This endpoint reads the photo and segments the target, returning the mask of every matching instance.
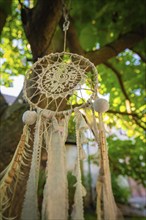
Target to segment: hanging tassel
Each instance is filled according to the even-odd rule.
[[[103,194],[103,174],[100,173],[98,178],[97,181],[96,185],[97,201],[96,206],[97,220],[102,220],[103,218],[102,208],[101,206]],[[100,139],[98,131],[100,129],[98,129],[96,120],[95,116],[94,109],[92,109],[93,117],[93,132],[95,136],[95,139],[99,147],[100,147]],[[102,164],[101,153],[101,151],[99,155],[100,161],[100,168],[102,167],[101,164]],[[99,150],[100,152],[100,149]]]
[[[76,219],[84,220],[83,200],[83,196],[85,196],[85,189],[82,185],[81,176],[81,169],[80,165],[81,155],[80,156],[81,150],[81,136],[82,128],[86,128],[84,121],[83,123],[83,118],[80,112],[77,110],[76,112],[75,110],[75,114],[76,130],[76,134],[77,152],[76,170],[75,174],[77,179],[76,188],[74,199],[74,203],[73,208],[72,215],[71,215],[73,220],[78,220]]]
[[[88,129],[89,128],[86,122],[85,121],[85,120],[80,112],[78,113],[80,114],[79,119],[80,120],[79,129],[80,131],[84,131]]]
[[[32,159],[30,171],[28,180],[27,185],[25,197],[22,211],[21,220],[32,219],[38,220],[39,219],[38,202],[37,194],[38,190],[39,169],[40,169],[41,150],[42,144],[42,117],[40,112],[37,119],[35,130],[34,141],[34,142]]]
[[[116,220],[117,218],[117,209],[113,195],[111,183],[111,178],[110,173],[109,162],[107,149],[106,144],[106,140],[104,128],[102,117],[102,113],[99,113],[99,135],[100,141],[101,159],[101,164],[103,171],[104,178],[103,181],[103,197],[104,215],[104,219],[107,220]]]
[[[74,199],[73,211],[72,212],[71,216],[73,220],[78,220],[76,219],[84,220],[83,202],[83,196],[85,195],[85,191],[83,191],[83,188],[81,180],[81,176],[80,163],[79,159],[76,160],[78,160],[77,167],[77,172],[78,170],[76,177],[77,179],[77,183],[75,184],[76,188]]]
[[[85,197],[87,193],[86,189],[82,184],[82,196]]]
[[[89,142],[84,133],[84,130],[81,134],[81,145],[86,144]]]
[[[81,146],[79,150],[80,154],[80,160],[84,160],[87,159],[87,156],[85,151]]]
[[[27,160],[29,161],[31,156],[31,152],[28,153],[28,149],[31,147],[29,145],[30,133],[28,125],[25,125],[23,129],[23,133],[22,134],[18,145],[14,155],[11,162],[10,163],[3,173],[3,176],[0,183],[0,219],[13,219],[17,216],[13,217],[9,217],[11,216],[11,208],[13,204],[13,199],[16,195],[17,191],[17,187],[23,181],[25,177],[22,173],[21,171],[21,167],[26,165],[26,162],[23,161]],[[6,215],[7,217],[3,216]]]
[[[84,160],[88,158],[87,157],[85,150],[83,148],[83,144],[87,144],[88,142],[88,140],[85,136],[85,132],[88,128],[89,130],[89,128],[86,122],[85,121],[85,120],[80,112],[78,113],[80,113],[79,120],[80,121],[79,126],[79,132],[80,130],[79,134],[80,133],[79,135],[80,139],[80,143],[79,150],[80,160]]]
[[[102,190],[103,184],[99,179],[99,177],[96,185],[97,199],[96,207],[97,219],[99,220],[103,219],[102,216],[102,212],[101,209],[102,211],[101,204],[101,200]]]
[[[44,189],[43,195],[42,216],[42,220],[66,220],[68,217],[68,191],[67,180],[66,159],[65,155],[66,153],[65,146],[65,142],[67,137],[69,116],[65,116],[65,118],[59,121],[58,122],[57,118],[53,117],[51,126],[49,126],[48,130],[49,136],[48,134],[46,142],[49,145],[45,147],[48,151],[48,155],[46,171],[46,183]]]
[[[118,211],[114,198],[112,190],[109,164],[108,153],[106,143],[106,139],[104,126],[102,117],[102,113],[108,110],[109,109],[109,105],[107,101],[101,98],[97,98],[93,104],[94,109],[98,112],[99,116],[99,135],[96,135],[96,140],[98,137],[98,142],[100,150],[101,155],[100,158],[100,169],[99,178],[98,178],[96,187],[97,191],[97,214],[98,220],[101,220],[102,218],[103,217],[104,220],[116,220],[118,216]],[[97,129],[96,121],[94,111],[92,108],[93,112],[94,124],[94,128]],[[103,216],[102,215],[101,206],[101,200],[103,200]],[[94,132],[98,134],[98,130]]]

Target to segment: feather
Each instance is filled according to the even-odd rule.
[[[28,143],[29,143],[30,135],[29,127],[26,124],[23,129],[23,133],[22,134],[16,150],[11,162],[1,175],[2,176],[3,176],[0,183],[0,219],[12,219],[16,217],[17,216],[10,216],[13,214],[11,214],[13,207],[13,200],[17,193],[18,187],[23,181],[25,177],[22,173],[22,166],[24,169],[24,160],[30,160],[31,156],[31,150],[29,153],[27,152],[29,147],[30,147]]]

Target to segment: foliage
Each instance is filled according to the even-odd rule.
[[[43,196],[43,190],[45,183],[46,180],[45,171],[44,169],[41,169],[39,174],[39,178],[38,189],[38,195],[39,197]]]
[[[93,49],[97,44],[101,47],[104,45],[109,43],[114,40],[118,38],[118,36],[132,29],[140,24],[144,24],[145,22],[144,16],[145,12],[144,6],[144,0],[140,1],[142,2],[140,4],[138,0],[133,1],[129,0],[120,1],[116,0],[108,1],[110,0],[100,1],[95,0],[89,1],[79,0],[74,0],[72,6],[71,14],[75,19],[75,23],[77,28],[81,43],[84,49],[89,50]]]
[[[7,21],[2,33],[0,48],[1,46],[0,53],[1,57],[2,57],[1,61],[2,65],[1,70],[1,74],[0,85],[11,86],[12,80],[11,76],[16,76],[20,74],[24,75],[27,69],[30,65],[31,64],[27,60],[31,59],[31,55],[30,46],[27,41],[23,30],[20,13],[20,6],[19,6],[17,1],[13,1],[12,8],[12,13],[8,16]]]
[[[113,173],[117,176],[120,174],[125,175],[132,177],[136,180],[140,182],[142,182],[142,184],[146,186],[146,165],[145,161],[146,149],[144,146],[143,148],[143,141],[138,138],[132,140],[128,140],[120,141],[114,136],[112,136],[108,138],[109,149],[110,165]]]
[[[97,216],[95,214],[91,213],[87,212],[89,213],[85,213],[85,220],[96,220],[97,218]]]
[[[128,203],[129,195],[130,197],[130,192],[129,188],[125,186],[125,187],[119,185],[117,179],[117,178],[114,174],[113,172],[111,177],[112,182],[112,186],[114,197],[116,201],[116,202],[120,203],[124,203],[124,204]]]
[[[73,115],[71,115],[69,122],[68,130],[69,128],[68,137],[68,141],[73,142],[74,143],[76,139],[75,130],[75,123]]]
[[[71,174],[73,173],[69,171],[67,177],[68,181],[68,185],[69,193],[68,191],[69,195],[68,194],[69,202],[69,212],[71,213],[72,208],[74,201],[75,186],[76,181],[76,177]]]

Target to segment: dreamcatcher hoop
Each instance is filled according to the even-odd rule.
[[[96,98],[97,94],[97,70],[93,63],[91,63],[88,59],[76,54],[71,53],[67,52],[62,52],[60,53],[52,53],[38,60],[31,68],[27,73],[24,85],[24,97],[31,107],[38,109],[43,109],[58,113],[59,114],[67,112],[72,112],[76,108],[82,108],[86,106],[90,103]],[[72,105],[73,98],[77,100],[78,105]],[[63,102],[63,108],[65,109],[60,108]]]

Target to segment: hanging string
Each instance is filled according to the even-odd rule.
[[[67,35],[67,31],[69,28],[70,23],[69,18],[68,11],[69,11],[66,6],[64,2],[65,1],[62,1],[63,7],[62,11],[63,10],[64,23],[63,24],[64,38],[64,53],[66,49],[66,41]]]

